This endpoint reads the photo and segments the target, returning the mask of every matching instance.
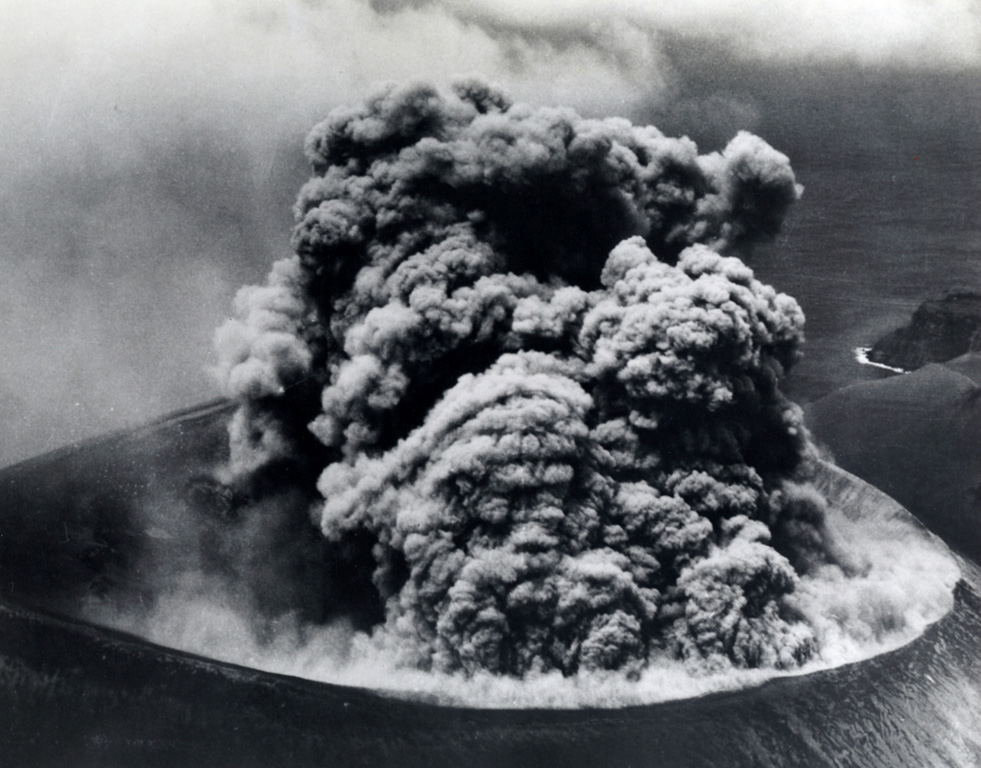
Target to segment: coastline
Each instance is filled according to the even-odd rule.
[[[853,354],[854,358],[859,364],[876,368],[896,373],[907,374],[911,371],[902,368],[890,366],[882,363],[871,361],[868,356],[873,347],[860,346],[853,349]]]

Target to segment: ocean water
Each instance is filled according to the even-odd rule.
[[[952,289],[981,290],[981,122],[965,118],[961,124],[926,133],[909,127],[894,129],[888,143],[843,153],[839,148],[853,138],[841,129],[824,134],[797,160],[791,155],[797,177],[806,189],[777,240],[753,255],[751,262],[760,277],[798,300],[806,315],[806,342],[803,359],[792,372],[784,389],[803,404],[851,383],[894,374],[857,362],[854,352],[857,347],[868,347],[890,330],[905,324],[920,303]],[[973,125],[974,143],[964,139]]]

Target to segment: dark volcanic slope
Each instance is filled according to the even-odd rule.
[[[981,354],[969,354],[943,365],[931,364],[909,374],[855,385],[836,392],[808,406],[807,420],[818,439],[829,447],[839,465],[893,496],[953,547],[976,560],[981,560]]]
[[[0,596],[34,600],[68,600],[113,589],[139,592],[141,576],[137,564],[146,549],[164,544],[179,550],[181,528],[168,522],[181,510],[194,504],[194,478],[207,476],[227,455],[226,423],[231,407],[223,401],[175,414],[141,428],[108,435],[31,459],[0,470]],[[152,509],[155,514],[152,526],[143,515]]]

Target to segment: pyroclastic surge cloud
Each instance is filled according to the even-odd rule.
[[[796,667],[818,652],[816,634],[791,600],[802,573],[829,558],[819,498],[793,480],[809,449],[799,410],[777,388],[802,342],[803,315],[795,301],[760,282],[737,256],[775,233],[800,190],[786,157],[752,134],[739,133],[721,153],[699,155],[694,143],[619,119],[584,119],[569,109],[522,106],[481,82],[467,80],[446,94],[424,84],[385,88],[359,105],[336,110],[310,134],[305,148],[315,173],[296,201],[292,255],[276,263],[265,285],[243,289],[218,341],[225,390],[241,404],[231,429],[234,476],[277,478],[276,467],[299,462],[319,474],[317,521],[332,549],[332,570],[377,602],[371,636],[406,665],[426,670],[520,676],[541,671],[617,670],[635,676],[659,658],[681,659],[695,668]]]

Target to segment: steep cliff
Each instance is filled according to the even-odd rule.
[[[981,294],[964,291],[949,292],[943,298],[924,301],[915,312],[909,324],[891,332],[875,343],[869,354],[869,361],[907,370],[913,370],[931,362],[943,362],[972,351],[981,351]]]

